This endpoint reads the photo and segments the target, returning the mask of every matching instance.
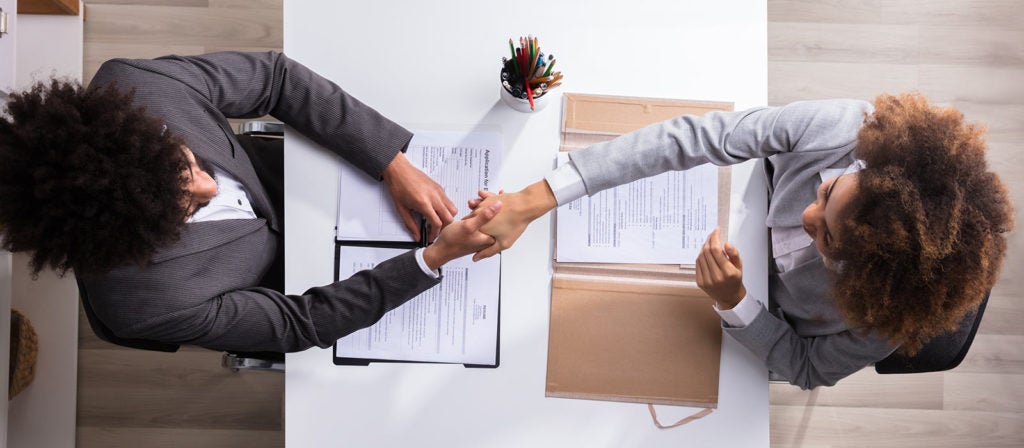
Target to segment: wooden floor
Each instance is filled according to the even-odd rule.
[[[879,93],[918,90],[936,102],[954,105],[970,119],[989,124],[990,162],[1009,185],[1014,202],[1018,205],[1017,222],[1024,228],[1024,157],[1020,145],[1024,140],[1024,10],[1019,0],[966,0],[908,1],[892,0],[830,1],[768,0],[768,42],[769,104],[783,104],[795,100],[831,97],[871,98]],[[806,393],[787,386],[771,386],[771,431],[773,447],[839,447],[883,446],[900,447],[1024,447],[1024,325],[1023,232],[1013,234],[1008,258],[971,351],[961,366],[951,372],[903,376],[881,376],[865,370],[833,387]]]
[[[1024,130],[1024,9],[1019,0],[768,0],[768,103],[778,105],[797,100],[836,97],[870,99],[879,93],[918,90],[937,102],[956,106],[970,119],[988,124],[992,164],[1010,187],[1014,202],[1024,209]],[[1024,291],[1024,231],[1011,236],[1010,253],[974,346],[962,366],[952,372],[904,376],[881,376],[865,370],[832,387],[805,392],[786,385],[771,385],[771,440],[774,447],[1024,447]],[[282,446],[283,375],[258,372],[232,373],[219,367],[219,354],[195,349],[171,355],[120,349],[94,339],[83,319],[79,364],[78,447],[232,447]],[[170,53],[188,54],[225,49],[280,49],[282,45],[282,0],[86,0],[84,77],[88,80],[102,61],[112,57],[150,57]],[[1019,211],[1016,219],[1024,228],[1024,218]]]

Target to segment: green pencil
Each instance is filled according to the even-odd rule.
[[[556,60],[552,58],[550,63],[548,65],[546,70],[542,76],[543,77],[549,77],[555,64]]]

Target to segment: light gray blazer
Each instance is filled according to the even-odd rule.
[[[229,52],[187,57],[172,56],[151,60],[114,59],[103,64],[92,81],[92,86],[116,82],[122,89],[135,88],[135,102],[165,121],[170,131],[182,138],[190,149],[240,181],[251,196],[257,219],[215,221],[186,224],[177,243],[156,253],[147,267],[125,266],[101,277],[83,279],[96,315],[118,336],[201,346],[222,350],[257,351],[298,351],[314,346],[327,347],[346,334],[375,323],[382,315],[439,282],[421,271],[411,251],[340,282],[310,289],[301,295],[288,295],[256,286],[271,264],[282,241],[281,225],[246,153],[235,138],[227,119],[272,115],[377,179],[394,156],[406,147],[412,135],[307,68],[278,53],[239,53]]]
[[[852,100],[829,100],[792,103],[783,107],[759,108],[738,112],[713,112],[701,117],[683,116],[652,125],[610,141],[571,153],[570,157],[583,178],[588,194],[671,170],[682,170],[702,164],[729,165],[755,158],[766,158],[770,199],[766,224],[769,228],[797,226],[804,208],[813,201],[821,181],[819,173],[828,168],[844,168],[852,164],[858,129],[872,109],[869,103]],[[724,327],[725,331],[763,360],[769,368],[803,388],[834,384],[838,380],[890,354],[896,348],[882,338],[861,328],[852,328],[844,322],[830,295],[830,280],[820,257],[780,275],[771,275],[769,293],[779,308],[778,316],[763,309],[751,324],[743,328]]]

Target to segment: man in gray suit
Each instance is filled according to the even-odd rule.
[[[150,60],[115,59],[102,64],[88,88],[55,80],[12,96],[8,117],[0,117],[0,225],[5,249],[31,252],[35,272],[47,267],[74,272],[88,293],[95,316],[118,337],[203,346],[221,350],[286,352],[328,346],[346,334],[373,324],[385,313],[440,282],[439,266],[494,242],[476,230],[501,207],[492,208],[481,218],[451,222],[456,210],[439,185],[409,163],[403,153],[413,135],[344,92],[341,88],[280,53],[222,53],[183,57],[171,56]],[[241,147],[226,119],[258,117],[272,115],[387,185],[410,231],[419,235],[413,212],[427,218],[433,245],[394,258],[342,281],[310,289],[301,295],[283,295],[281,284],[266,279],[283,255],[283,211],[271,199],[261,167],[264,153]]]
[[[483,192],[470,206],[502,198],[505,210],[481,230],[496,237],[496,244],[474,256],[479,260],[511,246],[529,223],[552,209],[584,196],[670,170],[683,170],[702,164],[729,165],[755,158],[765,158],[769,187],[769,208],[766,224],[771,233],[772,257],[769,294],[778,308],[767,310],[767,298],[749,296],[742,282],[742,262],[736,247],[722,243],[719,229],[712,232],[696,262],[697,284],[714,299],[725,331],[761,358],[770,369],[803,388],[829,385],[899,349],[911,355],[932,337],[956,326],[967,312],[976,307],[995,281],[1005,252],[1005,235],[1012,227],[1012,210],[1003,183],[987,169],[982,127],[965,124],[959,111],[931,106],[922,96],[880,96],[874,104],[853,100],[803,101],[784,106],[674,118],[570,154],[571,161],[520,192],[498,195]]]

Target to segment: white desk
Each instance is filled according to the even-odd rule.
[[[539,36],[542,49],[555,55],[565,76],[563,91],[601,94],[730,101],[740,110],[766,103],[766,5],[765,0],[589,2],[581,0],[518,3],[534,13],[510,12],[513,2],[438,0],[423,3],[306,1],[284,3],[285,52],[409,129],[501,129],[504,140],[501,186],[513,191],[541,178],[553,165],[559,139],[560,99],[541,112],[528,115],[511,110],[498,100],[499,61],[509,53],[507,39],[529,34]],[[337,446],[469,446],[473,447],[606,446],[769,446],[767,374],[761,363],[726,335],[723,339],[719,408],[709,417],[673,430],[655,429],[643,404],[544,398],[550,285],[551,221],[547,216],[534,223],[502,258],[501,365],[496,369],[467,369],[457,365],[375,364],[368,367],[333,367],[330,350],[315,349],[288,355],[286,381],[286,444],[290,447]],[[293,132],[286,139],[286,289],[293,294],[333,280],[333,230],[335,223],[338,159]],[[734,168],[731,237],[744,255],[748,288],[766,297],[767,266],[749,260],[768,260],[763,176],[746,163]],[[665,422],[692,413],[693,409],[661,406],[659,412]],[[462,208],[466,198],[451,198]]]

